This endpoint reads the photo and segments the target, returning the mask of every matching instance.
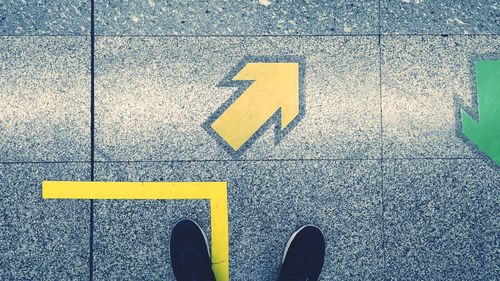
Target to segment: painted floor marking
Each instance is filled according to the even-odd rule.
[[[114,200],[210,200],[211,225],[212,267],[217,280],[229,281],[229,246],[228,223],[227,182],[89,182],[67,181],[43,181],[42,186],[42,198],[47,199],[77,199]]]
[[[237,87],[237,91],[215,111],[202,126],[225,150],[235,158],[239,157],[270,127],[275,123],[275,144],[278,144],[283,137],[294,128],[303,116],[305,111],[304,88],[304,59],[300,57],[246,57],[224,77],[218,85],[220,87]]]

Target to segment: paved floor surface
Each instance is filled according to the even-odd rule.
[[[277,277],[281,255],[289,235],[302,224],[313,223],[323,228],[327,241],[326,260],[321,280],[493,280],[499,278],[499,207],[500,169],[456,134],[456,99],[473,108],[473,60],[487,56],[500,58],[500,2],[492,0],[464,1],[391,0],[287,1],[268,0],[238,1],[95,1],[94,30],[91,29],[91,1],[25,1],[3,0],[0,6],[0,280],[88,280],[91,274],[94,280],[173,280],[169,260],[168,238],[174,222],[185,217],[195,218],[208,233],[210,228],[209,205],[203,201],[94,201],[91,215],[90,201],[41,200],[41,180],[156,181],[228,181],[231,280],[272,280]],[[273,129],[265,132],[240,158],[234,159],[200,126],[237,89],[216,87],[223,77],[242,59],[249,56],[300,56],[305,58],[305,117],[278,145],[274,143]],[[95,47],[94,69],[91,68],[91,44]],[[93,74],[95,89],[92,103],[90,87]]]

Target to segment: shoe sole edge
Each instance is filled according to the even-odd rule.
[[[195,221],[191,219],[181,219],[175,223],[173,229],[179,223],[183,221],[189,221],[195,224],[198,229],[199,229],[202,234],[205,241],[205,244],[207,248],[207,251],[211,262],[211,255],[210,248],[209,246],[207,237],[205,233],[198,223]],[[173,240],[172,239],[172,231],[170,234],[169,241]]]
[[[282,258],[282,264],[284,263],[286,256],[288,252],[290,246],[297,234],[303,230],[304,228],[309,227],[313,227],[321,231],[317,226],[310,224],[306,224],[308,225],[305,225],[296,230],[290,237],[285,247],[285,249]]]

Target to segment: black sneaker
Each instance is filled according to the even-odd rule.
[[[290,238],[286,246],[283,258],[282,266],[278,281],[314,281],[318,279],[324,263],[325,247],[325,240],[321,230],[314,226],[310,225],[306,225],[297,230]]]
[[[206,237],[199,225],[195,222],[191,220],[182,220],[175,225],[172,231],[170,239],[170,254],[173,271],[177,281],[216,281],[211,267],[212,266]]]

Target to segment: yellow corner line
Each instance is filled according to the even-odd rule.
[[[65,181],[42,181],[42,198],[47,199],[100,199],[105,200],[109,199],[114,200],[210,200],[211,215],[212,259],[212,267],[217,280],[229,281],[229,252],[228,217],[227,186],[227,182],[87,182]]]

